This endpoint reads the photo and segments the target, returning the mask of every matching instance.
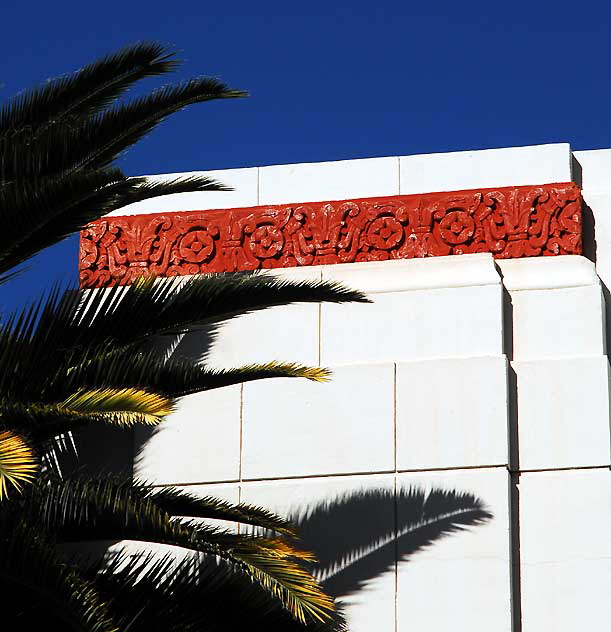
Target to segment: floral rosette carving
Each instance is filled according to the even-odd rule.
[[[574,183],[479,190],[250,208],[104,218],[87,226],[81,233],[80,280],[82,287],[93,287],[110,283],[126,283],[143,274],[178,275],[301,266],[489,252],[498,258],[510,258],[581,253],[581,193]]]

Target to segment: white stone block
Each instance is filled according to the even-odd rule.
[[[606,355],[587,358],[572,358],[511,363],[517,375],[518,409],[519,461],[521,470],[609,465],[611,461],[610,444],[609,366]]]
[[[491,254],[487,253],[472,254],[438,257],[350,263],[345,264],[320,266],[323,280],[337,282],[369,294],[406,291],[493,285],[500,285],[501,279]]]
[[[146,176],[152,180],[159,181],[170,180],[192,176],[206,176],[234,189],[230,191],[208,191],[167,195],[128,205],[109,214],[108,216],[120,216],[166,212],[237,208],[254,206],[258,205],[258,167],[250,168],[165,174]]]
[[[611,539],[608,534],[611,521],[611,474],[608,469],[592,470],[530,473],[520,476],[520,517],[522,624],[522,632],[539,632],[544,629],[559,632],[574,632],[581,629],[602,630],[608,627],[611,620],[611,601],[608,596],[611,583]]]
[[[503,281],[511,296],[513,329],[513,357],[517,360],[527,360],[541,358],[588,356],[606,353],[605,308],[601,285],[592,262],[580,256],[562,256],[502,261],[498,262],[503,274]]]
[[[531,257],[518,259],[496,260],[502,274],[502,281],[505,288],[510,292],[533,290],[550,290],[579,287],[600,284],[596,272],[595,265],[585,257],[577,255],[562,255],[560,256],[551,256]]]
[[[394,469],[394,430],[393,425],[394,403],[394,365],[387,364],[343,367],[335,369],[331,383],[322,384],[300,379],[274,379],[244,385],[243,413],[242,479],[272,478],[311,475],[389,471]]]
[[[505,357],[485,357],[481,358],[450,359],[402,363],[397,364],[396,388],[397,469],[410,470],[493,465],[506,465],[508,461],[508,424],[507,363]]]
[[[581,182],[584,192],[606,191],[611,188],[611,149],[600,149],[596,150],[574,151],[573,155],[579,164],[581,168],[582,181]]]
[[[486,524],[470,525],[465,529],[437,539],[434,526],[438,521],[431,520],[432,526],[415,529],[405,543],[399,542],[398,550],[404,557],[398,565],[397,616],[397,630],[491,630],[506,632],[511,630],[511,596],[509,512],[509,477],[505,468],[480,469],[404,474],[398,475],[398,490],[415,486],[429,490],[442,490],[473,494],[485,504],[492,517]],[[397,520],[399,530],[409,523],[409,506],[405,509],[399,501]],[[440,505],[438,515],[445,513],[452,515],[453,504],[448,500]],[[423,546],[424,536],[434,534],[430,547]]]
[[[383,537],[394,530],[394,475],[353,476],[242,483],[242,502],[258,504],[278,513],[298,520],[303,537],[301,544],[305,549],[314,551],[326,568],[332,560],[337,562],[337,572],[327,576],[326,590],[338,598],[346,615],[350,632],[395,632],[395,585],[394,548],[391,542],[384,549],[380,545],[388,541]],[[354,551],[354,557],[347,559],[346,550]],[[316,519],[306,520],[312,513]],[[364,543],[362,550],[356,543]],[[357,585],[359,578],[363,583]]]
[[[503,355],[503,326],[501,285],[497,284],[466,287],[381,293],[372,295],[373,304],[321,305],[321,362],[324,366],[364,362],[407,361],[436,358]]]
[[[278,165],[259,168],[259,204],[282,204],[286,203],[327,201],[395,195],[399,194],[399,166],[397,157],[386,157],[328,162]]]
[[[239,480],[240,440],[240,412],[241,386],[237,385],[183,397],[179,402],[175,411],[159,426],[153,430],[138,428],[135,435],[137,449],[134,467],[134,475],[147,482],[164,485]]]
[[[565,143],[545,145],[406,156],[400,158],[401,194],[408,194],[496,187],[568,182],[572,180],[570,146]]]

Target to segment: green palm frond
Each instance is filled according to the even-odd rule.
[[[3,603],[3,626],[9,629],[17,625],[27,625],[26,629],[36,629],[54,619],[59,620],[68,629],[81,630],[85,632],[119,632],[119,627],[114,621],[107,602],[102,598],[94,583],[84,578],[78,568],[69,564],[56,551],[55,544],[40,527],[35,520],[28,523],[19,516],[5,510],[0,513],[0,587]],[[18,617],[20,604],[25,611],[25,616]]]
[[[303,563],[313,561],[312,555],[294,547],[286,540],[234,533],[194,522],[176,520],[156,502],[151,488],[132,486],[129,482],[110,479],[82,479],[71,477],[59,482],[52,478],[45,479],[37,484],[22,507],[23,513],[37,517],[45,528],[57,534],[61,541],[116,540],[132,540],[177,546],[197,552],[217,557],[258,584],[273,598],[278,600],[298,622],[331,620],[334,609],[333,601],[322,590]]]
[[[97,169],[107,167],[127,149],[145,136],[170,115],[190,105],[218,99],[244,97],[244,92],[229,89],[224,83],[212,78],[190,79],[182,84],[162,88],[148,95],[113,108],[91,117],[82,117],[56,122],[32,133],[19,133],[11,136],[10,140],[0,143],[0,163],[3,167],[3,179],[8,181],[26,178],[36,179],[42,176],[59,175],[83,169]],[[17,160],[17,155],[27,159]]]
[[[294,620],[279,602],[271,601],[267,593],[241,573],[235,573],[231,567],[223,562],[206,556],[192,557],[178,565],[172,557],[155,560],[152,556],[130,557],[124,553],[116,555],[106,567],[93,568],[90,576],[105,594],[111,595],[114,610],[121,615],[120,622],[124,625],[130,623],[130,632],[148,632],[152,629],[162,629],[166,632],[222,632],[246,629],[256,632],[347,632],[341,615],[337,612],[324,623],[312,621],[305,625]],[[151,603],[160,604],[158,608],[150,608]],[[239,594],[239,608],[235,596]]]
[[[218,275],[200,275],[178,282],[173,278],[142,277],[129,286],[90,290],[84,298],[80,320],[69,328],[85,344],[85,336],[96,341],[112,341],[116,344],[134,345],[145,338],[157,335],[184,333],[193,328],[230,319],[235,316],[276,306],[299,302],[370,302],[363,294],[334,282],[280,280],[270,275],[257,273],[235,273]]]
[[[53,80],[13,100],[0,110],[0,212],[5,230],[0,238],[0,273],[8,271],[41,249],[58,241],[104,214],[134,202],[172,193],[191,191],[226,190],[224,186],[207,178],[195,176],[162,183],[139,178],[129,179],[111,164],[116,157],[169,116],[189,105],[213,100],[245,96],[243,92],[230,89],[215,78],[196,78],[175,86],[167,86],[147,95],[119,105],[112,105],[132,84],[143,78],[163,74],[177,67],[173,54],[160,45],[144,43],[131,46],[98,61],[71,75]]]
[[[93,368],[106,365],[123,354],[123,361],[117,360],[116,370],[132,356],[135,360],[143,350],[143,343],[155,336],[164,335],[171,336],[197,328],[209,326],[240,314],[295,302],[327,302],[367,301],[363,294],[330,282],[294,282],[282,281],[263,274],[235,274],[194,277],[181,284],[172,278],[158,279],[145,278],[130,286],[64,294],[54,291],[46,301],[41,301],[11,318],[0,331],[0,392],[15,402],[39,401],[52,403],[57,401],[61,385],[71,375],[86,375]],[[236,378],[237,374],[208,374],[192,371],[183,373],[192,383],[186,385],[192,390],[202,390],[197,381],[213,380],[218,384]],[[313,379],[325,378],[322,370],[294,367],[294,373]],[[261,371],[260,376],[289,375],[293,369],[271,366]],[[75,381],[74,386],[89,386]],[[171,367],[167,373],[177,373]]]
[[[235,504],[210,496],[200,498],[182,490],[171,487],[160,489],[155,489],[149,493],[155,504],[170,515],[194,518],[217,519],[237,522],[254,526],[284,534],[293,537],[297,535],[293,526],[289,521],[261,507],[241,503]]]
[[[141,388],[173,398],[241,383],[270,378],[289,377],[305,378],[315,382],[324,382],[330,379],[331,373],[328,369],[297,364],[276,362],[248,365],[234,369],[224,369],[208,368],[189,359],[173,356],[166,358],[155,352],[136,353],[123,352],[95,356],[91,361],[83,363],[75,367],[66,367],[64,376],[59,370],[56,374],[57,379],[52,388],[54,396],[61,397],[64,393],[81,388],[115,388],[124,387]]]
[[[39,462],[34,451],[24,438],[8,430],[1,430],[0,435],[0,501],[7,496],[11,488],[21,493],[23,485],[32,482],[39,468]]]
[[[6,137],[17,132],[27,126],[31,130],[36,130],[42,125],[57,121],[67,117],[95,115],[109,106],[132,85],[142,79],[168,73],[177,68],[178,63],[166,48],[156,43],[145,42],[130,46],[100,59],[73,74],[55,79],[10,101],[0,112],[0,136]]]

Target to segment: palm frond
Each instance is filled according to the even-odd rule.
[[[176,520],[160,506],[156,504],[150,488],[133,486],[127,481],[118,482],[110,478],[100,479],[82,479],[71,477],[58,482],[53,479],[42,480],[28,496],[28,503],[22,507],[23,514],[37,516],[45,528],[55,532],[62,541],[114,540],[133,540],[172,545],[220,558],[258,584],[272,597],[278,600],[298,622],[332,620],[334,604],[303,565],[303,561],[312,561],[312,555],[296,548],[285,540],[230,532],[194,522]]]
[[[32,402],[56,403],[62,380],[69,380],[68,375],[91,375],[91,367],[109,366],[110,360],[123,355],[123,367],[127,361],[126,353],[136,358],[143,352],[145,343],[155,336],[172,336],[201,327],[206,327],[241,314],[289,303],[328,301],[332,302],[367,301],[363,294],[345,288],[335,283],[297,282],[280,281],[267,275],[251,274],[196,276],[181,284],[172,278],[159,279],[143,278],[130,286],[61,294],[57,289],[49,297],[10,317],[0,331],[0,395],[16,403]],[[212,374],[184,369],[183,385],[192,390],[201,390],[202,382],[209,380],[218,385],[236,378],[237,374]],[[325,378],[324,370],[269,366],[260,372],[260,377],[271,377],[273,373],[286,375],[292,373],[315,379]],[[167,375],[180,373],[184,368],[169,364]],[[75,382],[73,386],[101,386],[101,384]],[[150,359],[135,364],[141,369]],[[117,361],[116,370],[118,374],[122,362]]]
[[[296,531],[289,521],[261,507],[242,503],[234,504],[214,497],[208,496],[201,498],[172,487],[160,489],[155,489],[149,493],[154,503],[169,514],[175,516],[233,521],[258,527],[290,536],[296,537]]]
[[[118,627],[111,614],[107,603],[101,596],[93,582],[86,580],[77,568],[69,564],[56,552],[55,543],[48,537],[35,520],[27,522],[13,512],[2,511],[0,515],[0,579],[4,606],[11,606],[3,608],[3,623],[8,629],[19,623],[27,629],[40,625],[47,625],[50,618],[56,617],[69,629],[76,629],[85,632],[118,632]],[[11,617],[18,613],[17,604],[25,605],[25,623],[23,619],[11,622]]]
[[[70,328],[85,344],[85,331],[89,340],[111,340],[117,344],[135,344],[150,336],[168,334],[184,333],[194,328],[229,319],[239,315],[276,306],[299,302],[370,302],[363,294],[334,282],[300,281],[279,280],[270,275],[255,273],[235,273],[219,275],[197,275],[181,283],[172,278],[142,277],[129,286],[89,290],[83,302],[80,320]]]
[[[230,89],[220,81],[210,78],[190,79],[182,84],[163,88],[148,95],[105,111],[92,117],[77,117],[73,120],[61,121],[48,126],[32,134],[20,133],[0,142],[0,172],[2,179],[8,181],[26,178],[38,179],[45,176],[65,174],[84,169],[98,169],[107,167],[129,147],[145,136],[170,115],[190,105],[217,99],[235,98],[245,96],[244,92]]]
[[[198,632],[203,629],[210,632],[247,629],[253,632],[346,632],[345,622],[339,612],[323,623],[312,621],[305,625],[294,620],[278,601],[272,600],[266,592],[241,573],[235,573],[231,567],[222,561],[208,556],[192,557],[178,564],[171,556],[156,560],[151,556],[131,557],[124,553],[114,556],[106,565],[91,569],[90,576],[105,594],[111,595],[113,608],[121,615],[120,623],[129,627],[130,632],[148,632],[152,629],[162,629],[166,632]],[[156,608],[151,608],[150,603],[161,604]],[[239,607],[235,606],[239,594]]]
[[[30,130],[36,130],[42,125],[69,117],[94,115],[108,107],[132,85],[142,79],[167,73],[177,68],[178,62],[173,59],[173,53],[157,43],[144,42],[132,45],[104,57],[70,75],[50,80],[44,85],[15,98],[0,110],[0,135],[5,137],[26,127]]]
[[[208,368],[190,359],[173,356],[165,358],[155,351],[144,353],[135,353],[127,351],[122,353],[99,354],[89,361],[74,367],[66,366],[64,372],[57,370],[54,384],[45,389],[45,396],[52,394],[56,397],[62,397],[64,393],[81,388],[118,388],[122,387],[140,388],[158,393],[164,396],[174,398],[209,390],[257,380],[282,377],[303,378],[318,382],[324,382],[330,379],[331,373],[328,369],[297,364],[272,362],[265,364],[248,365],[234,369],[222,369]]]
[[[110,419],[119,425],[133,425],[133,418],[138,419],[138,423],[144,423],[150,425],[157,425],[163,418],[171,413],[173,408],[173,401],[158,394],[134,388],[124,388],[120,389],[104,388],[103,389],[83,390],[73,394],[67,398],[60,404],[60,408],[76,413],[100,418],[106,420]]]
[[[37,180],[12,182],[0,187],[0,208],[4,229],[0,238],[0,271],[6,271],[45,247],[61,240],[112,208],[113,202],[135,189],[144,182],[143,178],[128,180],[119,169],[112,168],[75,173],[68,177],[60,178],[49,177]]]
[[[39,469],[39,463],[34,451],[26,441],[19,435],[7,430],[1,430],[0,435],[0,501],[8,495],[11,488],[21,493],[23,485],[31,482]]]

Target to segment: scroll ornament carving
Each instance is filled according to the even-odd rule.
[[[82,287],[131,282],[135,277],[145,274],[168,276],[301,266],[489,252],[497,258],[512,258],[581,253],[581,193],[574,183],[505,188],[301,204],[207,211],[194,211],[106,218],[88,225],[81,233],[80,280]]]

